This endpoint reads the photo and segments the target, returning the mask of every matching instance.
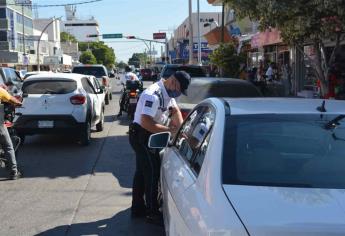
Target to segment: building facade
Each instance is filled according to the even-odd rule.
[[[31,37],[33,33],[32,4],[30,0],[0,0],[0,63],[10,66],[17,64],[27,65],[35,61],[34,50],[34,42]]]
[[[198,37],[199,39],[198,30],[198,24],[200,24],[201,46],[202,55],[202,59],[203,63],[207,63],[209,54],[213,51],[209,46],[207,41],[204,35],[209,32],[220,24],[222,19],[221,13],[213,12],[201,12],[200,15],[200,23],[198,20],[198,13],[192,13],[193,41],[193,49],[192,53],[195,60],[197,59],[198,45]],[[172,61],[176,63],[186,63],[188,60],[190,51],[189,44],[189,35],[191,31],[189,25],[189,17],[187,17],[177,28],[174,32],[174,34],[169,41],[169,55]]]
[[[66,21],[61,22],[61,30],[68,33],[72,35],[80,42],[94,42],[99,41],[99,37],[88,37],[88,35],[99,35],[99,25],[97,20],[93,17],[89,19],[85,20],[81,19],[78,19],[76,15],[76,7],[70,6],[66,6],[65,10],[66,12]]]

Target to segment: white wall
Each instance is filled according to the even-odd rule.
[[[94,34],[99,35],[99,29],[98,22],[95,20],[74,20],[72,21],[64,21],[61,23],[61,27],[63,31],[68,33],[76,37],[77,40],[81,42],[92,42],[99,41],[99,37],[92,38],[88,38],[87,35],[89,35]],[[97,24],[94,26],[66,26],[66,24],[88,24],[88,23],[93,24]]]

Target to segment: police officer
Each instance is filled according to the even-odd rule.
[[[170,131],[168,132],[176,133],[178,127],[182,124],[183,120],[182,115],[178,107],[174,98],[179,97],[182,93],[185,94],[190,82],[190,75],[183,71],[178,71],[165,80],[163,79],[147,88],[141,95],[137,106],[134,121],[130,126],[129,137],[130,143],[136,154],[136,170],[133,182],[133,193],[131,213],[133,217],[141,217],[145,216],[149,223],[161,223],[161,215],[159,211],[158,196],[158,187],[160,168],[160,158],[157,151],[153,150],[148,147],[148,141],[151,134],[156,133]],[[169,127],[163,125],[165,122],[169,111],[172,113]]]

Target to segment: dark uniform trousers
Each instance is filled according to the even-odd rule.
[[[132,205],[132,211],[140,211],[147,210],[149,215],[158,212],[159,207],[158,200],[158,187],[160,172],[160,160],[159,153],[156,149],[151,149],[148,147],[148,143],[151,133],[146,130],[136,123],[131,123],[129,131],[129,139],[130,143],[136,154],[136,169],[134,178],[133,182]]]

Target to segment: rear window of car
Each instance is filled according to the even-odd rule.
[[[163,78],[167,78],[169,77],[177,71],[184,71],[188,73],[191,77],[205,77],[207,76],[206,73],[203,68],[199,67],[177,66],[179,67],[166,67],[164,71],[162,76]]]
[[[91,67],[85,66],[80,66],[78,67],[74,67],[72,72],[74,73],[86,75],[91,75],[97,77],[107,76],[106,72],[103,67],[89,66]]]
[[[272,114],[266,115],[229,116],[226,121],[223,164],[222,172],[224,184],[230,184],[260,186],[287,187],[320,188],[326,188],[345,189],[345,160],[344,156],[345,150],[345,116],[331,115],[277,115]]]
[[[53,80],[42,80],[38,81],[29,81],[24,83],[22,89],[23,93],[30,94],[66,94],[71,93],[77,89],[77,84],[75,81],[57,80],[51,81]]]
[[[193,80],[192,83],[189,87],[187,91],[188,96],[183,95],[176,100],[180,103],[184,103],[197,104],[206,99],[212,97],[220,97],[243,98],[260,97],[262,96],[255,86],[248,84],[226,83],[203,83],[193,84]]]

